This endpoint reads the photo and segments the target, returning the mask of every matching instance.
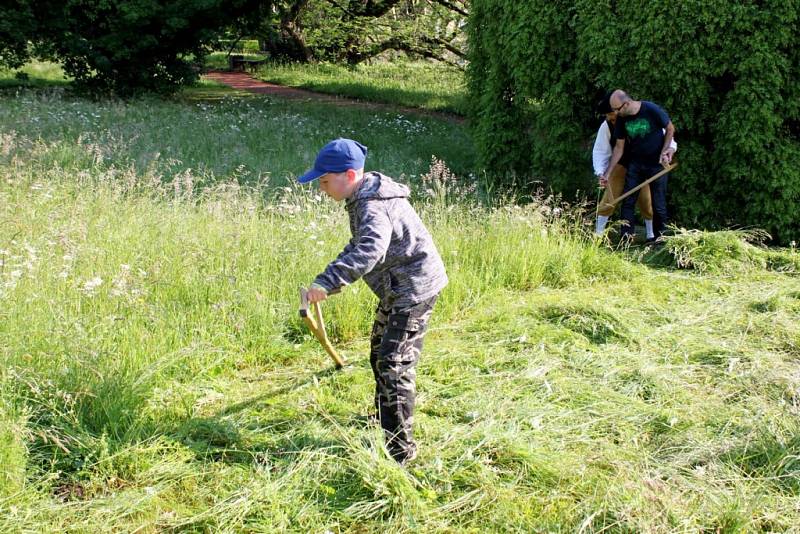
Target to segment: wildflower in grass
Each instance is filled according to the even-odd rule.
[[[543,426],[542,421],[542,416],[536,416],[530,420],[531,427],[536,430],[540,430]]]
[[[8,290],[13,290],[17,286],[18,280],[22,277],[23,273],[21,270],[15,270],[8,273],[8,278],[6,282],[0,287],[0,289],[4,288]],[[0,297],[5,297],[4,293],[0,290]]]
[[[95,290],[103,284],[103,279],[100,277],[95,277],[85,282],[80,290],[90,296],[94,295]]]
[[[73,262],[74,258],[71,254],[66,254],[62,256],[63,263],[62,270],[58,276],[63,279],[67,278],[73,266]]]
[[[110,291],[110,295],[116,297],[122,296],[128,293],[131,267],[126,264],[122,264],[120,273],[116,276],[112,282],[112,288]]]

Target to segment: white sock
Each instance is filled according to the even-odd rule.
[[[645,219],[644,222],[645,222],[646,232],[646,237],[649,239],[654,238],[653,221],[652,219]]]
[[[606,216],[598,215],[596,225],[596,234],[599,235],[603,234],[606,225],[610,217]],[[651,226],[651,232],[652,230],[652,224]]]

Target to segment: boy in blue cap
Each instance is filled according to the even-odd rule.
[[[336,201],[344,200],[348,214],[352,238],[342,251],[311,284],[308,293],[310,303],[325,300],[330,292],[352,283],[362,277],[379,299],[371,336],[370,360],[376,384],[374,403],[390,455],[403,466],[418,453],[412,430],[416,385],[416,369],[428,323],[437,297],[448,281],[443,263],[430,234],[409,202],[409,189],[381,173],[363,171],[368,148],[356,141],[340,138],[325,145],[318,154],[313,168],[298,179],[301,184],[319,179],[320,189]]]

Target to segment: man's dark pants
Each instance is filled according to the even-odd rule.
[[[663,233],[668,220],[666,197],[668,174],[650,183],[651,198],[652,200],[654,233],[656,238],[660,237]],[[624,193],[632,189],[664,169],[660,164],[645,164],[631,161],[626,175]],[[632,237],[634,233],[634,213],[639,191],[637,191],[623,200],[622,213],[622,237]]]
[[[387,449],[392,457],[400,463],[412,456],[417,448],[413,438],[413,417],[416,392],[416,366],[419,360],[427,325],[437,298],[436,296],[404,309],[384,309],[379,306],[376,311],[371,338],[370,361],[376,383],[375,398],[375,406],[385,436]]]

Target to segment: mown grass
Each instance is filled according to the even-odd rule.
[[[348,240],[344,211],[312,189],[289,185],[335,125],[358,120],[350,111],[260,99],[86,102],[51,91],[20,92],[0,102],[0,532],[190,531],[195,532],[455,532],[701,532],[790,531],[799,523],[800,299],[797,251],[758,248],[728,234],[680,232],[659,252],[615,252],[594,239],[576,210],[543,197],[525,206],[478,202],[464,138],[450,122],[412,135],[399,129],[368,137],[372,169],[384,166],[415,188],[415,203],[437,241],[451,280],[436,310],[418,373],[417,435],[421,455],[408,471],[398,467],[383,453],[381,433],[356,417],[368,410],[374,384],[365,351],[374,297],[359,283],[324,305],[331,335],[353,365],[337,373],[297,318],[297,287],[308,282]],[[432,155],[461,170],[452,176]],[[169,146],[169,158],[154,156]]]
[[[416,62],[377,62],[370,64],[361,64],[351,67],[329,63],[309,64],[290,64],[268,63],[259,67],[256,76],[263,80],[287,86],[303,88],[319,92],[355,98],[373,102],[379,102],[436,111],[443,111],[463,115],[467,114],[467,99],[464,73],[458,68],[420,61]]]

